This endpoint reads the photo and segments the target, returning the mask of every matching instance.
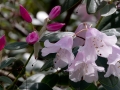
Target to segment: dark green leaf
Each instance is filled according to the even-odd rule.
[[[13,42],[15,43],[11,43],[5,46],[5,49],[12,50],[16,50],[25,48],[29,45],[25,42]]]
[[[97,89],[100,90],[107,90],[102,86],[101,86]]]
[[[96,1],[97,0],[87,0],[87,12],[90,13],[95,13],[97,10],[97,6],[98,8]]]
[[[12,57],[10,58],[9,58],[1,62],[0,69],[2,69],[8,66],[15,61],[17,60],[13,57]]]
[[[38,85],[38,89],[36,90],[54,90],[46,84],[44,83],[39,83]]]
[[[44,83],[51,87],[55,86],[59,79],[59,78],[58,74],[49,74],[51,75],[47,75],[42,79],[41,83]]]
[[[53,60],[47,60],[43,66],[41,67],[40,71],[43,71],[48,69],[53,66]]]
[[[69,83],[69,74],[67,73],[59,73],[59,79],[57,83],[57,84],[62,85],[68,85]]]
[[[120,24],[120,11],[116,11],[115,13],[109,16],[103,17],[99,25],[98,25],[97,29],[102,30],[106,30],[112,28],[119,28],[120,27],[119,22]]]
[[[93,83],[89,85],[85,90],[98,90],[98,89]]]
[[[1,81],[5,83],[12,84],[12,80],[9,78],[5,76],[0,76],[0,81]]]
[[[24,63],[20,60],[16,60],[18,61],[15,61],[13,66],[12,67],[12,74],[17,77],[18,75],[19,73],[20,75],[20,72],[22,69],[24,65]],[[20,76],[24,75],[25,73],[25,67],[21,75]]]
[[[2,86],[0,84],[0,90],[4,90]]]
[[[82,0],[65,0],[64,4],[62,6],[62,12],[63,12],[69,9],[79,2],[80,1]]]
[[[76,57],[79,47],[74,47],[72,50],[73,53]]]
[[[82,80],[78,82],[76,82],[70,81],[69,83],[71,87],[75,89],[76,90],[86,90],[91,84],[92,83],[88,83],[83,80]],[[91,90],[90,88],[89,90]]]
[[[105,6],[100,10],[101,16],[108,16],[114,13],[117,9],[115,5],[116,4],[109,4]]]
[[[95,0],[87,0],[87,7],[86,7],[88,14],[92,14],[95,13],[102,8],[107,4],[105,1]]]

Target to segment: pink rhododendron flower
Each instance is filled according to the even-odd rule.
[[[45,56],[51,53],[57,53],[55,59],[54,60],[54,64],[55,68],[59,68],[57,67],[62,68],[66,66],[68,66],[66,65],[70,63],[68,62],[71,62],[74,58],[74,56],[72,52],[73,38],[72,36],[66,36],[62,38],[57,42],[55,43],[54,44],[49,42],[47,39],[44,44],[45,46],[46,47],[42,49],[42,56]]]
[[[39,40],[39,36],[37,32],[38,31],[32,31],[34,32],[30,33],[29,34],[26,38],[26,42],[29,44],[34,44]]]
[[[47,28],[47,30],[52,32],[60,30],[65,24],[66,23],[51,23],[53,24],[48,24],[46,28]]]
[[[52,20],[58,16],[60,14],[61,10],[61,6],[56,6],[53,8],[52,9],[49,14],[49,19]]]
[[[29,14],[27,10],[21,5],[20,6],[20,13],[22,17],[26,22],[31,23],[32,21],[32,19]]]
[[[0,51],[4,48],[6,44],[6,40],[5,35],[4,35],[0,37]]]
[[[116,44],[117,40],[116,36],[115,35],[111,36],[107,36],[106,34],[101,32],[94,28],[91,28],[87,30],[85,39],[85,43],[84,48],[86,49],[84,49],[87,55],[91,55],[93,57],[97,57],[97,55],[103,57],[107,58],[109,55],[110,54],[112,54],[112,46]]]
[[[120,47],[119,47],[116,45],[114,45],[112,49],[112,54],[109,55],[107,64],[109,65],[108,68],[108,69],[105,75],[103,76],[108,77],[111,75],[111,74],[115,76],[119,76],[120,74]]]
[[[86,4],[81,4],[79,5],[78,6],[75,10],[76,14],[79,16],[81,21],[84,22],[96,22],[98,17],[99,20],[100,16],[101,15],[97,16],[97,18],[94,16],[96,15],[88,14],[86,8]]]
[[[77,29],[75,30],[75,33],[77,34],[73,41],[75,42],[73,43],[73,47],[76,47],[76,46],[83,46],[85,44],[85,35],[86,35],[86,32],[87,30],[83,30],[83,29],[86,29],[86,26],[88,30],[90,28],[90,25],[86,23],[83,23],[78,26]],[[79,31],[80,33],[78,33]],[[82,30],[83,30],[83,31]],[[81,31],[81,32],[80,31]],[[78,34],[77,33],[78,33]]]
[[[69,75],[69,77],[72,81],[77,82],[81,80],[82,77],[83,79],[84,80],[89,83],[91,83],[98,80],[98,71],[103,72],[104,72],[104,68],[102,67],[97,66],[95,62],[94,61],[96,60],[92,60],[89,56],[89,58],[86,56],[84,51],[78,51],[78,52],[75,59],[72,64],[68,67]]]

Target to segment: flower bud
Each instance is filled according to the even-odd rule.
[[[26,38],[26,42],[29,44],[34,44],[39,40],[39,36],[37,32],[38,31],[32,31],[34,32],[30,33],[29,34]]]
[[[51,11],[49,14],[49,19],[52,20],[58,16],[60,14],[61,10],[61,6],[55,6]]]
[[[1,38],[0,36],[0,51],[5,47],[6,41],[5,35],[4,34]]]
[[[66,23],[51,23],[53,24],[48,24],[46,28],[47,28],[47,30],[52,32],[60,30],[65,24]]]
[[[21,5],[20,6],[20,13],[22,17],[26,22],[31,23],[32,21],[32,19],[29,14],[27,10]]]

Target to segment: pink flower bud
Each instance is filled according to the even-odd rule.
[[[65,24],[66,23],[51,23],[53,24],[48,24],[46,28],[47,28],[47,30],[52,32],[60,30]]]
[[[32,21],[32,20],[27,10],[21,5],[20,6],[20,13],[22,17],[26,22],[31,23]]]
[[[6,39],[4,34],[1,38],[0,36],[0,51],[4,48],[6,44]]]
[[[61,10],[61,6],[55,6],[51,11],[49,14],[49,19],[52,20],[58,16],[60,14]]]
[[[38,31],[32,31],[34,32],[30,33],[29,34],[26,38],[26,42],[29,44],[34,44],[38,41],[39,37],[38,33],[36,32]]]

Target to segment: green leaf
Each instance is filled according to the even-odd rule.
[[[101,86],[97,89],[100,90],[107,90],[102,86]]]
[[[96,88],[92,85],[91,84],[93,83],[88,83],[83,80],[82,80],[78,82],[69,81],[70,86],[76,90],[96,90]],[[93,89],[87,89],[89,88],[95,88]],[[91,85],[91,86],[90,87],[90,85]]]
[[[11,43],[5,46],[5,49],[12,50],[16,50],[25,48],[29,45],[25,42],[13,42],[15,43]]]
[[[0,90],[4,90],[2,86],[0,84]]]
[[[68,85],[69,83],[69,74],[67,73],[62,73],[64,72],[60,73],[59,74],[59,79],[57,83],[57,84],[62,85]]]
[[[48,69],[53,66],[53,60],[47,60],[43,66],[41,67],[40,71],[43,71]]]
[[[5,76],[0,76],[0,81],[1,81],[5,83],[12,84],[12,80],[9,78]]]
[[[8,66],[15,61],[16,61],[16,58],[12,57],[11,58],[7,58],[7,59],[1,62],[0,69],[2,69]]]
[[[94,14],[95,13],[102,8],[107,4],[107,2],[98,0],[87,0],[87,4],[86,7],[88,14]]]
[[[112,28],[119,28],[120,27],[119,22],[120,24],[120,11],[116,11],[115,13],[109,16],[103,17],[100,23],[97,28],[99,30],[106,30]]]
[[[63,3],[61,12],[63,12],[71,8],[75,5],[80,1],[82,0],[65,0],[65,2]]]
[[[46,84],[44,83],[39,83],[38,85],[38,89],[36,90],[54,90]]]
[[[98,90],[98,89],[93,83],[89,85],[85,90]]]
[[[59,78],[58,74],[48,74],[50,75],[46,75],[42,80],[41,83],[44,83],[51,87],[55,86],[59,79]]]
[[[87,12],[90,13],[95,13],[97,10],[97,6],[98,8],[96,1],[94,0],[87,0]]]
[[[12,74],[17,77],[18,75],[19,73],[20,75],[20,72],[22,69],[24,65],[24,63],[20,60],[16,60],[18,61],[15,61],[13,66],[12,67]],[[20,76],[23,76],[25,73],[25,67],[24,69]]]
[[[105,6],[100,10],[100,11],[101,16],[108,16],[114,13],[114,11],[115,13],[117,9],[115,5],[116,4],[109,4]]]

